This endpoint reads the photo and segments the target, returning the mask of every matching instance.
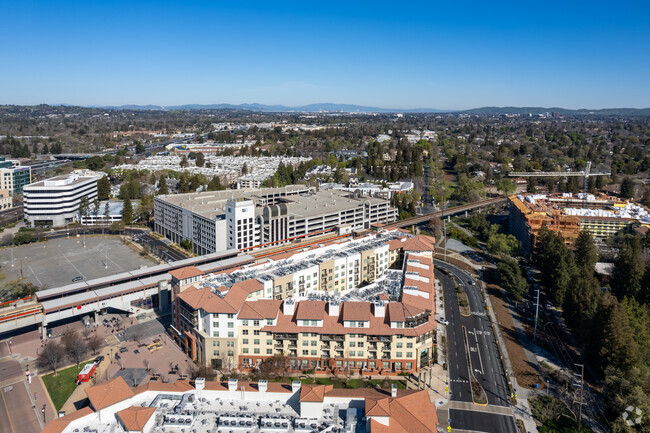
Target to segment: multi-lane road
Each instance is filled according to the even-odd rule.
[[[470,430],[493,433],[516,433],[517,429],[513,416],[489,412],[489,406],[510,407],[510,392],[504,376],[494,335],[477,282],[468,274],[458,268],[441,261],[435,260],[435,265],[438,270],[436,277],[441,283],[443,289],[445,318],[449,321],[446,331],[447,339],[450,400],[459,402],[472,403],[473,399],[470,374],[474,376],[482,386],[487,396],[488,409],[475,404],[477,410],[457,409],[450,409],[449,414],[450,424],[453,429]],[[464,316],[460,314],[456,284],[462,287],[468,296],[470,315]]]

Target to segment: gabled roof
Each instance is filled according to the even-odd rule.
[[[383,398],[378,400],[368,399],[365,400],[365,416],[390,416],[389,399],[387,398]]]
[[[135,394],[139,394],[146,391],[167,392],[187,392],[196,389],[186,381],[178,380],[177,381],[168,383],[155,381],[151,381],[141,385],[133,389]]]
[[[434,251],[435,247],[435,238],[430,236],[422,235],[416,235],[404,241],[402,244],[404,251]]]
[[[317,385],[313,386],[307,385],[302,385],[299,400],[301,402],[324,402],[325,388],[327,388],[323,385]]]
[[[261,299],[254,301],[245,301],[237,317],[240,319],[275,319],[279,313],[282,301],[273,299]]]
[[[326,301],[316,301],[304,300],[297,303],[297,310],[295,314],[295,320],[323,320],[323,316],[325,315],[325,311]]]
[[[137,431],[142,432],[146,424],[154,413],[156,409],[155,407],[144,407],[132,406],[116,413],[127,431]]]
[[[369,408],[369,402],[366,399],[366,416],[387,416],[382,414],[388,412],[389,420],[389,425],[385,425],[371,419],[371,431],[374,433],[435,433],[437,429],[438,420],[434,405],[431,401],[427,391],[423,390],[412,393],[399,395],[395,398],[389,398],[383,399],[388,401],[388,410],[383,402],[381,407],[373,406]],[[369,414],[369,409],[373,412]]]
[[[194,266],[188,266],[182,268],[173,270],[168,273],[177,280],[181,280],[197,276],[204,274],[205,273]]]
[[[219,292],[227,292],[223,298],[215,293],[209,288],[198,288],[194,286],[190,287],[177,296],[197,311],[200,308],[209,313],[236,313],[241,309],[249,294],[263,289],[263,285],[257,279],[249,279],[249,280],[238,282],[228,289],[227,287],[221,287],[214,289]]]
[[[85,391],[92,406],[97,411],[98,411],[135,395],[133,391],[122,377],[123,376],[118,376],[108,381],[88,388]]]
[[[371,306],[370,302],[342,302],[342,321],[369,321],[372,316],[371,310]]]
[[[88,406],[83,408],[59,418],[56,418],[49,422],[44,428],[41,433],[62,433],[71,422],[75,420],[83,417],[90,414],[94,413],[92,409]]]

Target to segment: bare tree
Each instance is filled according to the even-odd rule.
[[[68,357],[79,366],[80,362],[84,359],[88,351],[88,347],[85,340],[81,339],[78,332],[71,328],[67,328],[62,335],[62,342]]]
[[[283,353],[281,354],[276,354],[271,357],[265,359],[259,367],[259,371],[261,376],[268,379],[272,376],[280,376],[284,377],[289,366],[289,358]]]
[[[90,328],[84,327],[82,331],[82,334],[85,339],[88,339],[91,334],[94,330]]]
[[[44,346],[38,355],[37,362],[37,366],[40,368],[47,368],[52,369],[55,375],[59,374],[57,370],[63,361],[66,355],[64,347],[60,344],[54,341],[48,341]]]
[[[92,351],[93,355],[96,355],[98,350],[102,345],[103,344],[103,340],[100,336],[95,333],[92,333],[86,340],[87,347]]]

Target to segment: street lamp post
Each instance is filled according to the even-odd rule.
[[[43,423],[46,423],[46,406],[47,405],[43,404],[42,409]]]

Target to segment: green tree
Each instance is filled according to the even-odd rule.
[[[168,195],[169,191],[165,174],[161,174],[159,180],[159,185],[158,194],[161,195]]]
[[[522,273],[517,260],[509,256],[504,256],[501,261],[496,265],[504,288],[516,299],[522,299],[528,289],[528,285],[525,278]]]
[[[636,236],[630,236],[625,238],[617,256],[615,260],[611,283],[614,294],[620,299],[624,297],[636,297],[640,291],[645,268],[640,239]]]
[[[90,207],[89,201],[87,196],[83,196],[80,200],[78,211],[79,211],[80,219],[87,217],[89,212],[89,205]]]
[[[108,200],[110,196],[111,183],[108,176],[102,176],[97,183],[97,191],[99,200]]]
[[[195,161],[196,166],[199,167],[203,167],[205,163],[205,157],[203,153],[199,152],[196,156]]]
[[[596,262],[598,261],[598,251],[592,236],[588,230],[581,230],[574,244],[574,253],[576,264],[579,268],[583,268],[587,270],[592,274],[593,274]]]
[[[179,181],[178,192],[181,193],[188,193],[190,190],[190,186],[187,174],[184,171],[180,176]]]
[[[489,237],[486,243],[487,248],[490,254],[499,256],[504,255],[515,255],[519,252],[520,244],[516,237],[512,235],[508,234],[496,233]]]
[[[625,372],[629,371],[633,367],[639,363],[640,357],[639,348],[637,343],[633,337],[633,330],[625,307],[615,299],[611,299],[601,319],[603,322],[603,328],[600,353],[600,365],[603,370],[609,366],[614,366]]]
[[[514,193],[516,189],[516,185],[515,182],[507,178],[501,178],[497,183],[497,189],[503,193],[505,195],[510,195]]]
[[[136,140],[136,144],[135,149],[136,154],[140,154],[145,152],[146,151],[145,147],[140,140]]]
[[[126,196],[124,200],[123,205],[122,222],[126,225],[130,225],[133,221],[133,212],[132,203],[130,197]]]
[[[153,216],[153,196],[147,195],[144,194],[136,211],[137,217],[138,215],[138,220],[146,224],[150,222]]]
[[[572,284],[576,268],[573,252],[566,247],[562,236],[551,231],[544,225],[538,232],[536,244],[536,253],[535,258],[541,273],[541,280],[546,289],[552,301],[556,305],[563,305],[565,296]]]
[[[621,198],[626,199],[631,199],[634,195],[634,185],[633,181],[629,178],[625,177],[621,183],[620,190],[620,194]]]
[[[208,191],[215,191],[224,190],[225,188],[221,183],[219,176],[213,176],[212,180],[209,182],[208,187]]]

